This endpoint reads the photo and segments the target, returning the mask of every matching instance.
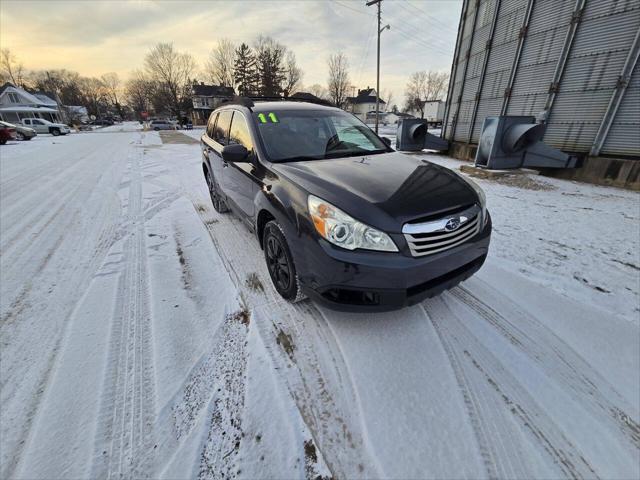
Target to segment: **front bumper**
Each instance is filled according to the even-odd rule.
[[[489,247],[492,224],[490,216],[482,231],[463,244],[442,252],[422,257],[413,257],[397,253],[361,251],[349,251],[337,248],[325,241],[299,242],[303,245],[293,252],[302,288],[309,297],[331,309],[346,311],[390,311],[412,305],[453,287],[478,271],[484,263]]]

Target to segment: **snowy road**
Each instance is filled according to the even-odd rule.
[[[306,301],[294,306],[282,301],[271,286],[258,242],[237,219],[212,210],[200,168],[198,132],[137,132],[133,124],[55,138],[46,136],[0,149],[0,323],[1,478],[315,478],[319,476],[347,478],[639,478],[640,460],[640,198],[637,193],[539,178],[498,183],[483,181],[496,228],[490,254],[483,270],[456,289],[400,312],[370,315],[336,313]],[[455,169],[459,163],[443,156],[428,158]]]

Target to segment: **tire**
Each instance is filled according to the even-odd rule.
[[[5,145],[7,142],[7,140],[5,139],[1,140],[0,141],[0,145]]]
[[[60,136],[61,134],[60,130],[56,128],[51,130],[51,134],[54,136]]]
[[[293,259],[287,242],[281,227],[276,221],[272,220],[267,223],[264,229],[263,236],[263,242],[265,259],[270,276],[273,284],[278,293],[286,300],[293,303],[303,300],[305,296],[302,292],[299,280]]]
[[[23,141],[28,139],[25,135],[20,132],[17,132],[16,135],[16,139],[20,141]]]
[[[220,196],[219,189],[217,183],[213,177],[209,169],[207,169],[206,180],[209,191],[212,204],[216,212],[223,214],[229,211],[228,207],[225,202]]]

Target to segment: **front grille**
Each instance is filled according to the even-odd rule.
[[[409,246],[412,256],[417,257],[433,254],[452,248],[465,242],[473,237],[481,230],[481,209],[475,205],[459,213],[446,216],[436,220],[420,223],[409,223],[404,225],[403,232]],[[447,225],[451,222],[459,222],[459,226],[453,230],[447,229]]]

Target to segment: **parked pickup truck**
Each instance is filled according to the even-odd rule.
[[[54,136],[65,135],[70,133],[70,129],[67,125],[59,123],[53,123],[43,119],[37,118],[28,118],[26,119],[22,119],[22,124],[28,127],[32,128],[39,134],[45,133],[49,133]]]

